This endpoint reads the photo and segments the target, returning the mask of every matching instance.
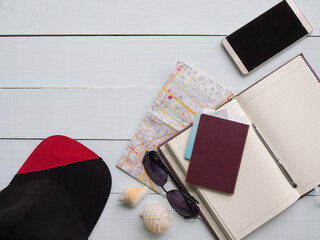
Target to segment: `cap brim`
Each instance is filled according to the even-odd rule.
[[[58,135],[49,137],[40,143],[23,165],[11,182],[9,186],[18,182],[42,178],[48,179],[57,183],[61,186],[72,196],[78,207],[85,227],[89,235],[93,229],[102,212],[110,194],[112,181],[110,172],[104,161],[96,154],[80,143],[68,137]]]

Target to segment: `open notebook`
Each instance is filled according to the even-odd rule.
[[[317,77],[301,54],[296,57],[272,73],[237,96],[232,100],[220,108],[228,111],[228,113],[247,116],[251,122],[258,127],[281,160],[284,166],[298,186],[296,189],[292,187],[254,130],[252,125],[249,129],[235,191],[232,196],[186,183],[185,178],[190,160],[184,159],[184,155],[191,129],[189,128],[159,147],[160,152],[189,192],[200,200],[200,208],[205,219],[217,238],[222,239],[241,239],[291,205],[302,196],[320,184],[320,150],[319,146],[320,138],[320,85]]]

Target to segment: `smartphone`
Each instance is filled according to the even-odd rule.
[[[244,74],[248,73],[299,40],[311,33],[312,27],[293,0],[284,0],[276,5],[253,20],[231,34],[222,40],[222,44],[229,54],[241,72]]]

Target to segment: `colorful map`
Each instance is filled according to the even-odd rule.
[[[159,145],[167,140],[175,134],[189,125],[193,123],[196,112],[200,112],[204,108],[209,108],[214,109],[233,97],[233,94],[228,90],[182,62],[178,62],[174,71],[170,74],[169,78],[147,112],[141,123],[117,164],[118,167],[154,190],[163,193],[162,189],[153,183],[146,173],[143,166],[142,161],[144,155],[146,151],[155,150]],[[175,188],[170,179],[168,184],[165,189]]]

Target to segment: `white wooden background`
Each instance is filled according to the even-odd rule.
[[[115,167],[116,163],[154,98],[178,60],[182,60],[236,93],[247,87],[285,62],[302,52],[319,75],[320,73],[320,0],[295,0],[314,27],[312,34],[271,61],[245,77],[240,74],[220,45],[221,39],[278,2],[277,0],[96,0],[0,0],[0,189],[5,187],[34,148],[45,138],[54,134],[63,134],[78,140],[93,150],[105,160],[111,170],[113,178],[112,193],[104,211],[90,238],[91,240],[116,239],[214,239],[205,226],[200,220],[191,220],[185,221],[171,209],[171,228],[160,236],[147,231],[138,215],[142,207],[146,202],[159,201],[170,207],[165,199],[150,190],[147,198],[135,208],[129,209],[116,201],[125,187],[142,185],[135,180]],[[251,234],[245,239],[318,239],[320,222],[320,198],[313,192]]]

